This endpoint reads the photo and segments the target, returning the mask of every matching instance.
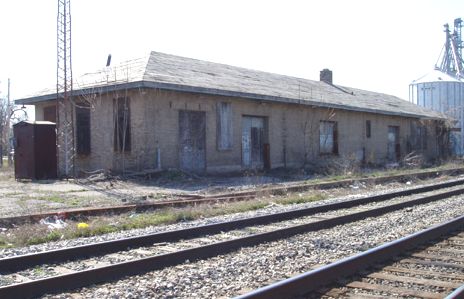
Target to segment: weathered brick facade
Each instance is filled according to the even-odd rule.
[[[270,162],[271,168],[284,167],[299,167],[323,160],[337,159],[342,158],[379,164],[387,163],[388,126],[399,126],[399,146],[402,156],[406,155],[409,147],[408,142],[414,133],[411,129],[413,123],[418,123],[420,119],[414,118],[345,110],[314,107],[303,105],[266,102],[233,97],[208,95],[153,89],[136,89],[97,95],[93,101],[90,113],[90,138],[91,150],[89,155],[76,155],[76,169],[80,174],[101,169],[123,172],[123,158],[125,171],[138,171],[146,169],[154,169],[159,166],[163,169],[179,168],[181,150],[179,142],[179,110],[204,111],[206,118],[205,171],[210,173],[238,171],[244,169],[242,162],[242,117],[247,116],[263,116],[267,123],[267,127],[264,133],[265,142],[269,144]],[[130,99],[130,116],[131,150],[125,153],[116,152],[114,148],[114,114],[113,99],[127,94]],[[218,149],[217,138],[217,105],[221,102],[231,103],[232,113],[232,137],[231,148],[226,150]],[[328,120],[338,123],[338,154],[330,155],[321,155],[319,151],[319,121]],[[438,121],[428,121],[427,147],[423,152],[428,159],[438,158],[439,153],[435,127]],[[54,104],[50,101],[36,104],[36,120],[43,120],[43,108]],[[371,138],[366,137],[366,120],[371,122]],[[157,165],[159,152],[161,165]]]
[[[91,104],[89,112],[72,106],[75,123],[74,131],[76,146],[75,170],[78,175],[102,169],[118,172],[174,168],[198,172],[233,172],[248,168],[317,167],[326,164],[349,161],[379,164],[398,161],[411,152],[423,154],[428,159],[441,158],[446,151],[446,130],[443,125],[447,120],[443,114],[417,106],[391,95],[335,85],[331,70],[322,70],[320,81],[314,81],[155,52],[151,52],[148,57],[132,60],[119,66],[108,68],[82,77],[78,89],[73,91],[73,102],[78,104],[85,100]],[[51,120],[56,94],[49,90],[29,98],[17,100],[16,104],[31,104],[36,106],[36,120]],[[61,141],[58,137],[58,173],[63,174],[63,158],[60,154]]]

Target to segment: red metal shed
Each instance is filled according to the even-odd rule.
[[[56,135],[56,127],[55,123],[47,121],[23,121],[13,125],[13,130],[15,138],[15,152],[14,156],[15,164],[15,179],[49,179],[57,177]]]

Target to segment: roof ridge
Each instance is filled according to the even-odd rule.
[[[239,66],[235,66],[235,65],[218,62],[211,61],[188,57],[186,56],[177,55],[161,52],[155,51],[151,51],[150,54],[150,58],[151,58],[153,54],[159,54],[175,58],[180,58],[192,61],[209,63],[210,64],[214,64],[220,66],[224,66],[236,69],[242,69],[240,70],[250,71],[258,73],[268,74],[273,75],[301,80],[302,80],[321,83],[323,81],[309,79],[307,78],[300,77],[287,75],[283,74],[261,70],[250,68]]]
[[[111,73],[100,72],[89,76],[91,83],[76,90],[76,94],[84,92],[94,92],[98,90],[116,90],[132,88],[151,88],[185,92],[244,98],[253,100],[300,104],[392,115],[401,115],[409,117],[422,117],[443,118],[435,112],[430,110],[424,110],[409,102],[393,95],[331,84],[325,82],[251,69],[159,52],[151,51],[148,56],[125,61],[115,67],[111,68]],[[48,100],[54,98],[52,94],[39,94],[31,98],[19,100],[19,104],[25,104]],[[129,72],[132,66],[134,73]]]

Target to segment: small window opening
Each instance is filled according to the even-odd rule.
[[[127,97],[122,97],[113,100],[114,114],[114,150],[118,152],[127,152],[131,151],[131,133],[130,126],[131,128],[130,111],[130,99]]]
[[[76,107],[76,143],[77,149],[76,147],[77,154],[86,155],[90,154],[91,149],[90,144],[91,139],[90,136],[90,108],[82,107]]]
[[[366,138],[371,138],[371,122],[370,120],[366,120]]]
[[[320,121],[320,154],[338,154],[338,134],[337,123],[332,121]]]

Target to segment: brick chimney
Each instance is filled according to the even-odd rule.
[[[333,83],[333,78],[332,71],[328,69],[322,69],[324,70],[320,71],[320,81],[322,81],[332,85]]]

